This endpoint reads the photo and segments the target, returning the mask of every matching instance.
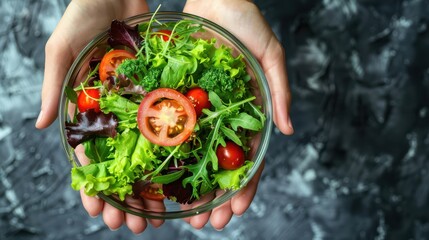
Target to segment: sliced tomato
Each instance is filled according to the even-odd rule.
[[[157,35],[158,35],[166,42],[168,41],[171,36],[172,32],[172,31],[167,29],[164,29],[157,31]]]
[[[92,109],[96,112],[100,112],[100,107],[99,103],[100,93],[98,89],[84,89],[86,90],[80,92],[78,96],[77,103],[79,111],[80,112],[84,112],[90,109]]]
[[[135,59],[135,55],[125,50],[124,50],[116,49],[118,50],[113,50],[105,54],[102,59],[100,63],[99,70],[99,76],[101,81],[105,81],[109,76],[115,76],[115,71],[118,66],[126,59]]]
[[[205,109],[209,109],[211,106],[211,104],[209,100],[208,94],[206,91],[199,87],[197,87],[189,90],[186,94],[186,95],[191,101],[195,109],[198,118],[202,114],[202,110]]]
[[[162,192],[162,186],[161,184],[146,182],[141,181],[134,183],[133,190],[135,194],[144,199],[154,200],[158,201],[162,201],[165,197],[163,193]]]
[[[175,90],[167,88],[160,88],[148,93],[143,99],[140,104],[137,116],[138,126],[141,133],[152,143],[163,146],[176,146],[187,140],[191,134],[196,124],[196,113],[192,104],[188,98],[179,92]]]

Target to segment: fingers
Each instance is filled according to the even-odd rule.
[[[164,212],[165,210],[165,206],[163,202],[164,201],[159,201],[147,199],[145,199],[143,200],[145,208],[148,210],[156,212]],[[158,219],[148,219],[149,223],[154,227],[157,228],[161,226],[164,222],[164,220]]]
[[[125,213],[125,222],[128,228],[135,234],[139,234],[143,232],[144,232],[147,227],[147,223],[146,219],[139,216],[134,215],[129,213]]]
[[[262,67],[266,76],[272,96],[274,112],[273,117],[277,127],[283,133],[290,136],[294,131],[289,113],[291,101],[291,95],[287,77],[284,48],[280,44],[277,39],[273,36],[267,46],[267,49],[261,60]]]
[[[226,202],[220,206],[214,209],[213,210],[210,218],[210,222],[213,227],[218,230],[220,230],[224,228],[229,222],[232,218],[233,212],[231,208],[231,201]],[[220,195],[221,194],[225,192],[221,190],[220,190],[216,191],[216,195]]]
[[[255,195],[257,190],[257,186],[263,170],[265,162],[262,163],[255,175],[243,189],[235,196],[231,200],[226,202],[220,206],[216,208],[211,211],[198,215],[192,217],[184,218],[183,221],[190,223],[193,227],[197,229],[201,229],[207,223],[209,219],[211,224],[215,229],[220,230],[224,228],[228,224],[231,219],[233,214],[241,216],[249,207]],[[212,194],[208,196],[205,196],[197,202],[193,204],[189,205],[183,205],[182,209],[189,209],[200,205],[205,202],[212,200],[214,196]],[[216,193],[217,195],[223,193],[219,189]]]
[[[147,223],[146,219],[129,213],[125,213],[125,222],[128,228],[135,234],[139,234],[143,232],[147,227]],[[138,199],[135,199],[131,197],[127,197],[125,200],[127,204],[137,209],[143,209],[144,207],[142,200]]]
[[[120,210],[107,203],[104,203],[103,214],[103,220],[108,227],[112,230],[116,230],[121,227],[125,220],[124,212],[123,212]]]
[[[104,201],[96,197],[93,197],[87,196],[84,192],[82,188],[80,191],[80,194],[82,202],[84,208],[88,213],[91,217],[95,217],[99,215],[103,209]]]
[[[249,207],[256,193],[259,180],[261,176],[264,166],[265,162],[262,162],[261,165],[258,170],[254,176],[244,188],[231,199],[231,208],[234,214],[237,215],[241,216]]]
[[[198,215],[183,219],[187,222],[191,224],[194,228],[199,229],[203,228],[208,222],[212,211],[208,211]],[[183,205],[183,209],[195,208],[201,205],[210,201],[214,198],[214,194],[207,194],[201,198],[197,201],[189,205]]]

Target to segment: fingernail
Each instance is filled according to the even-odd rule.
[[[119,227],[115,229],[109,227],[109,228],[111,231],[115,231],[119,230]]]
[[[239,215],[236,215],[236,217],[240,217],[239,218],[243,216],[243,214]]]
[[[97,215],[88,215],[92,218],[97,218],[99,216]]]
[[[43,111],[41,110],[36,121],[35,125],[37,126],[38,124],[41,120],[43,116]]]
[[[220,228],[220,229],[215,228],[217,232],[218,231],[223,231],[224,228]]]
[[[292,122],[290,117],[288,117],[287,123],[290,128],[293,129],[293,127]]]

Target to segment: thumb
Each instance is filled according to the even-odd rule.
[[[287,76],[284,49],[273,34],[271,39],[267,45],[266,51],[263,55],[260,61],[266,76],[272,96],[274,109],[273,119],[280,131],[287,135],[293,134],[294,131],[289,113],[291,101],[291,94]]]
[[[68,70],[71,65],[73,53],[65,40],[60,36],[54,32],[48,41],[45,48],[45,61],[44,78],[41,96],[41,109],[35,127],[41,129],[48,127],[55,120],[58,113],[59,100],[63,83]]]

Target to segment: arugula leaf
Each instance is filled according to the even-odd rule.
[[[220,110],[225,108],[225,107],[222,102],[221,98],[215,93],[215,92],[211,91],[209,93],[209,97],[210,103],[217,109],[215,110]]]
[[[236,132],[224,126],[221,126],[220,129],[221,131],[224,135],[235,143],[240,146],[243,146],[243,144],[239,137],[237,136]],[[222,146],[225,146],[225,144],[222,144]]]
[[[254,114],[259,117],[259,121],[263,124],[265,123],[266,118],[265,114],[261,111],[260,106],[257,106],[255,105],[251,102],[248,103],[248,104],[253,112],[253,114]]]
[[[215,106],[216,110],[214,112],[207,109],[203,109],[203,114],[204,112],[207,116],[205,117],[200,119],[200,125],[205,125],[203,124],[211,123],[213,120],[222,115],[226,115],[238,110],[243,104],[253,101],[256,98],[253,96],[234,103],[231,103],[227,105],[223,105],[218,95],[214,92],[209,92],[209,99],[211,103]]]
[[[174,158],[174,154],[178,151],[181,145],[179,145],[175,147],[173,151],[171,151],[169,155],[166,158],[156,169],[149,173],[143,176],[143,180],[157,175],[168,165],[172,158]]]
[[[208,163],[211,162],[213,171],[218,169],[218,163],[216,154],[213,148],[218,145],[215,144],[217,141],[219,129],[222,123],[223,117],[224,116],[220,116],[217,120],[216,124],[214,128],[210,133],[207,139],[208,144],[203,147],[204,154],[202,159],[198,160],[198,163],[193,165],[186,165],[183,167],[187,169],[193,174],[183,180],[183,185],[185,188],[187,184],[191,184],[193,188],[193,196],[198,199],[200,195],[198,189],[201,183],[206,188],[212,188],[212,184],[211,184],[207,167]]]
[[[76,92],[72,87],[66,86],[65,89],[65,93],[67,97],[70,101],[71,102],[77,104],[77,99],[78,97]]]
[[[253,117],[245,112],[242,112],[237,115],[229,117],[225,119],[225,122],[230,124],[232,128],[236,131],[238,130],[238,127],[254,131],[260,131],[262,128],[263,124],[257,119]]]
[[[175,181],[181,178],[185,171],[183,168],[182,170],[178,171],[174,171],[174,172],[162,175],[160,175],[152,177],[151,182],[163,184],[167,184]]]

